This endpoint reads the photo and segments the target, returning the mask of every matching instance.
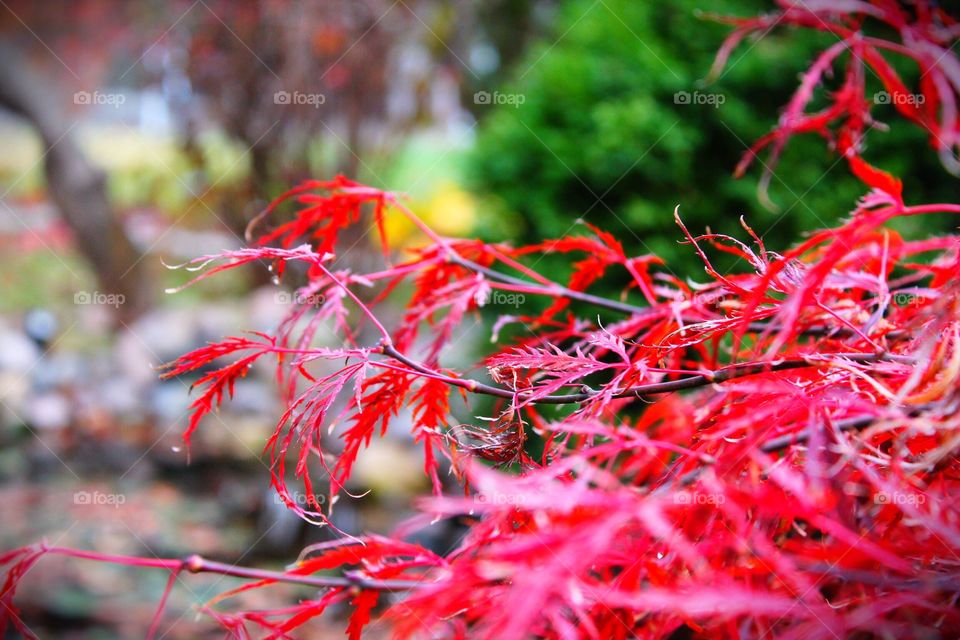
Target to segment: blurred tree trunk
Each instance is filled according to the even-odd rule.
[[[35,128],[42,140],[47,188],[62,217],[72,232],[80,251],[92,266],[103,293],[124,295],[123,304],[118,307],[118,318],[125,323],[132,320],[148,308],[151,297],[146,272],[139,253],[126,235],[119,220],[113,215],[107,198],[105,173],[90,163],[71,135],[71,128],[56,108],[47,88],[48,83],[31,71],[25,59],[11,47],[0,45],[0,106],[20,115]]]

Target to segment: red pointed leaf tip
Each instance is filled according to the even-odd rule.
[[[901,180],[893,176],[887,172],[879,169],[864,161],[859,155],[849,155],[847,159],[853,173],[858,178],[865,184],[872,188],[878,189],[895,198],[898,202],[902,202],[902,195],[903,188]]]
[[[376,591],[360,591],[353,598],[350,603],[354,608],[354,610],[350,617],[346,633],[351,640],[360,640],[363,636],[363,629],[370,623],[372,610],[376,605],[379,599],[379,593]]]

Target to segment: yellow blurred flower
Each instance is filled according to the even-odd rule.
[[[429,197],[424,200],[409,203],[410,208],[433,229],[442,235],[457,237],[467,236],[474,228],[476,219],[476,202],[472,195],[453,182],[445,181],[437,186]],[[397,244],[404,247],[416,246],[423,243],[424,238],[406,218],[397,212],[388,213],[386,221],[386,230],[388,235]]]

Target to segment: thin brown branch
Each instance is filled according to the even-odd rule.
[[[614,398],[643,397],[702,387],[762,373],[828,365],[828,358],[840,359],[861,363],[886,360],[912,364],[914,359],[884,352],[869,353],[839,353],[807,356],[770,362],[756,362],[735,364],[720,369],[665,382],[651,383],[627,388],[613,393]],[[533,394],[530,390],[514,390],[490,385],[474,380],[448,376],[404,355],[391,345],[382,345],[381,353],[400,362],[413,370],[475,393],[510,399],[526,400],[533,404],[569,404],[587,401],[602,393],[594,390],[576,393],[549,395],[540,398],[530,399]]]
[[[549,296],[560,296],[631,315],[646,312],[650,309],[605,298],[584,292],[574,290],[556,283],[548,287],[506,274],[489,268],[461,256],[451,249],[448,254],[450,261],[476,272],[496,281],[526,287],[542,289],[543,294]]]
[[[349,588],[354,587],[384,591],[404,591],[422,587],[425,583],[421,581],[392,579],[388,580],[376,580],[353,573],[349,573],[339,576],[310,576],[237,566],[209,560],[197,555],[192,555],[183,560],[185,568],[192,573],[213,573],[221,575],[256,580],[265,580],[323,588]]]
[[[211,573],[240,578],[303,585],[320,588],[348,588],[355,587],[385,591],[403,591],[421,587],[430,582],[410,580],[377,580],[354,573],[348,573],[338,576],[299,575],[283,572],[237,566],[207,559],[195,554],[181,559],[148,558],[110,554],[79,550],[62,547],[49,547],[41,545],[37,548],[44,553],[64,555],[74,558],[147,568],[163,568],[173,572],[186,571],[193,573]]]

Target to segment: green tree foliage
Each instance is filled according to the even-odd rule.
[[[691,230],[742,233],[738,221],[741,214],[772,248],[786,247],[806,230],[823,227],[843,216],[863,190],[842,162],[815,137],[798,138],[789,145],[769,187],[777,212],[764,206],[756,194],[762,166],[756,165],[738,182],[729,177],[746,147],[765,133],[797,86],[797,78],[831,35],[775,30],[736,48],[724,72],[714,82],[705,82],[717,50],[730,28],[698,13],[703,6],[717,15],[753,15],[772,5],[764,2],[679,0],[663,4],[630,0],[571,0],[562,4],[553,30],[514,66],[508,85],[488,88],[494,104],[481,110],[482,121],[468,173],[471,187],[484,196],[484,207],[517,225],[517,242],[545,236],[557,237],[573,232],[576,218],[610,229],[631,252],[660,254],[679,276],[700,276],[702,268],[689,250],[676,244],[680,236],[671,216],[676,204]],[[880,106],[874,112],[891,129],[873,134],[865,157],[904,179],[907,202],[949,199],[959,185],[937,162],[920,131],[895,119],[892,107]],[[948,225],[945,219],[922,224]],[[906,78],[917,73],[905,66]]]

